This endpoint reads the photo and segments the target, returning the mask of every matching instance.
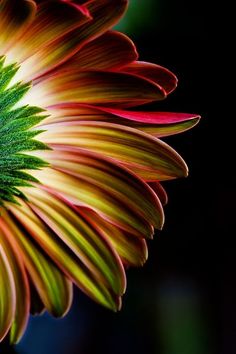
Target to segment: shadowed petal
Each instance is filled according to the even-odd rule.
[[[142,230],[141,225],[147,226],[146,222],[154,225],[158,228],[162,228],[163,224],[163,211],[160,203],[158,199],[148,186],[147,184],[127,170],[110,160],[104,158],[96,154],[78,149],[73,149],[65,146],[61,149],[56,147],[53,153],[45,152],[44,156],[51,165],[51,167],[58,171],[47,171],[51,176],[51,180],[44,183],[56,189],[63,186],[66,180],[77,183],[77,188],[75,184],[74,202],[84,204],[93,208],[104,215],[108,218],[124,227],[135,228]],[[38,177],[43,178],[43,171],[34,172]],[[64,192],[70,195],[70,187]],[[144,234],[151,232],[148,228]],[[56,184],[60,179],[62,184]],[[63,176],[65,179],[63,184]]]
[[[27,222],[27,218],[21,219],[22,225],[18,225],[15,218],[6,212],[4,219],[10,232],[15,239],[28,272],[37,290],[42,301],[49,312],[56,316],[62,316],[67,312],[71,304],[72,296],[72,291],[71,284],[54,264],[32,240],[25,230],[25,225]],[[13,214],[17,213],[13,205],[11,207]],[[19,207],[22,212],[24,208]]]
[[[2,0],[0,3],[0,36],[1,54],[5,53],[7,49],[16,43],[16,42],[22,34],[28,27],[33,20],[36,12],[36,5],[34,1],[28,0]]]
[[[30,304],[30,298],[29,285],[24,265],[22,260],[20,251],[15,240],[14,236],[9,229],[4,221],[4,217],[5,211],[1,211],[0,230],[1,245],[3,246],[11,268],[11,271],[13,275],[16,292],[16,308],[13,322],[11,326],[10,333],[10,342],[13,344],[17,343],[21,338],[24,333],[28,320]]]
[[[48,19],[47,24],[50,28],[51,39],[48,33],[43,27],[41,18],[39,23],[42,33],[39,39],[32,35],[34,33],[28,34],[31,47],[27,46],[25,42],[19,43],[20,52],[17,48],[11,50],[10,55],[21,61],[25,60],[18,75],[18,79],[24,78],[32,79],[41,76],[67,60],[81,48],[85,44],[101,35],[114,25],[120,19],[127,7],[127,0],[105,0],[99,1],[90,1],[86,4],[87,14],[78,10],[76,11],[70,2],[61,2],[65,5],[60,5],[57,11],[59,12],[59,20],[55,26],[54,22],[57,18],[54,13],[51,20],[47,6],[47,2],[43,5],[46,10],[47,14],[43,20],[44,22]],[[65,18],[66,13],[63,13],[63,6],[73,13]],[[44,39],[45,32],[47,37],[45,41],[40,45],[39,40]],[[75,23],[77,28],[70,30],[73,26],[73,19],[77,20]],[[71,27],[66,25],[70,18]],[[81,19],[75,17],[76,13]],[[22,45],[25,47],[22,53]]]
[[[122,295],[125,289],[125,276],[123,268],[116,253],[113,250],[110,243],[99,233],[95,225],[92,227],[87,219],[77,211],[73,205],[64,199],[52,194],[48,191],[40,189],[30,189],[26,192],[30,200],[30,204],[35,213],[47,224],[49,228],[53,230],[60,238],[76,255],[86,267],[102,281],[112,288],[115,293]]]
[[[162,66],[146,62],[137,61],[137,62],[132,63],[122,69],[123,72],[131,73],[148,79],[156,83],[162,87],[168,95],[170,93],[176,88],[178,80],[175,75],[169,70]]]
[[[7,56],[10,56],[15,59],[19,64],[34,54],[41,48],[77,27],[78,27],[83,23],[88,20],[88,17],[78,9],[77,10],[69,3],[67,3],[61,0],[53,0],[44,2],[38,6],[34,21],[31,23],[30,27],[17,42],[13,48],[7,52]]]
[[[68,248],[64,242],[60,242],[60,238],[43,222],[28,205],[22,202],[23,207],[17,206],[12,207],[11,210],[14,215],[19,221],[24,228],[55,262],[59,268],[55,267],[55,272],[57,269],[58,275],[60,269],[71,279],[75,282],[78,287],[96,301],[105,306],[116,311],[120,306],[120,296],[117,296],[105,283],[87,268],[85,266],[73,252]],[[30,257],[35,260],[39,258],[39,254],[35,247],[33,247],[31,243],[29,250],[24,249],[24,254],[29,251],[35,253]],[[61,289],[55,292],[56,298],[63,298],[63,293]],[[26,264],[28,269],[35,273],[36,267],[35,263],[30,268],[30,264]],[[47,295],[46,288],[46,283],[41,290]],[[38,281],[33,283],[38,287]],[[49,270],[52,270],[51,264]],[[39,265],[43,261],[40,260]],[[43,274],[48,274],[48,272]]]
[[[133,75],[115,72],[97,71],[81,71],[77,70],[59,72],[52,76],[46,78],[35,85],[25,96],[23,102],[31,103],[36,101],[44,108],[60,103],[82,103],[100,105],[127,107],[131,107],[158,100],[163,100],[165,97],[165,92],[157,85],[146,80]]]
[[[162,205],[166,205],[168,202],[168,196],[164,188],[161,184],[162,183],[156,182],[150,182],[149,184],[150,186],[157,195],[160,200],[162,204]]]
[[[137,267],[141,266],[146,262],[148,255],[148,251],[146,242],[144,239],[135,237],[99,216],[99,215],[90,209],[84,208],[79,207],[79,209],[89,217],[92,221],[112,244],[121,258],[125,266],[133,266]]]
[[[16,304],[16,292],[15,288],[14,279],[7,255],[5,251],[3,243],[0,240],[0,295],[1,293],[0,300],[0,343],[4,339],[13,321],[15,312]]]
[[[121,33],[113,31],[109,31],[104,34],[93,41],[90,42],[86,45],[68,61],[64,65],[60,67],[60,70],[67,70],[71,71],[73,69],[77,70],[79,66],[80,70],[88,69],[105,70],[111,70],[117,69],[127,64],[136,60],[138,55],[135,47],[132,41],[128,37]]]

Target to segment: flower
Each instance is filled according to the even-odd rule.
[[[24,333],[30,312],[39,313],[45,309],[55,316],[63,316],[71,306],[73,283],[97,302],[115,311],[121,307],[121,299],[126,287],[125,270],[126,266],[142,266],[147,258],[146,239],[151,239],[155,229],[161,229],[164,221],[163,206],[167,201],[166,193],[160,182],[188,175],[186,164],[178,154],[159,138],[182,132],[194,126],[200,120],[198,115],[161,112],[146,112],[135,107],[163,99],[176,88],[177,82],[175,75],[161,66],[139,61],[133,42],[123,34],[110,30],[127,9],[127,0],[102,0],[76,1],[56,0],[36,2],[32,0],[0,0],[0,216],[0,340],[9,334],[11,343],[17,343]]]

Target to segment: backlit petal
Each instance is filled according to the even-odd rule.
[[[158,139],[136,129],[111,123],[99,122],[84,122],[82,121],[77,124],[57,124],[45,126],[48,130],[41,134],[42,141],[53,146],[58,145],[70,145],[75,146],[99,153],[112,158],[130,169],[146,180],[150,181],[157,180],[163,180],[172,179],[178,177],[182,177],[187,175],[187,169],[186,165],[182,159],[170,146]]]
[[[16,43],[16,42],[22,34],[27,28],[33,20],[36,12],[36,5],[34,1],[28,0],[1,0],[0,5],[0,47],[1,55],[6,52],[7,49]]]
[[[176,87],[178,81],[175,75],[169,70],[162,66],[146,62],[137,61],[128,65],[127,67],[122,68],[122,71],[129,73],[135,74],[141,77],[147,78],[164,88],[164,89],[168,94],[172,92]]]
[[[21,220],[23,225],[17,225],[16,220],[11,215],[5,214],[4,218],[9,230],[16,240],[18,247],[21,251],[21,255],[28,272],[37,290],[42,301],[49,312],[56,316],[61,316],[66,313],[70,306],[72,297],[71,292],[72,290],[70,282],[66,279],[62,273],[37,245],[33,242],[30,236],[26,232],[24,227],[27,222],[27,218]],[[17,213],[13,205],[11,207],[13,214]],[[24,208],[19,207],[22,213]]]
[[[0,299],[0,341],[2,341],[6,335],[13,321],[15,312],[16,302],[16,293],[13,274],[10,266],[9,261],[3,246],[2,242],[0,240]]]
[[[14,215],[35,240],[50,256],[54,260],[58,267],[54,267],[60,275],[58,268],[62,270],[65,274],[75,282],[78,287],[79,287],[93,299],[103,305],[111,309],[116,310],[120,307],[120,297],[116,295],[99,279],[90,271],[84,265],[79,259],[66,245],[66,244],[60,241],[59,237],[55,237],[54,232],[48,228],[46,224],[42,221],[38,217],[27,205],[22,203],[24,208],[15,206],[11,210]],[[59,299],[63,298],[63,292],[61,288],[58,288],[58,290],[54,292],[55,299]],[[39,259],[38,251],[31,255],[34,261]],[[46,287],[46,283],[41,290],[47,295],[49,291],[45,291]],[[36,268],[35,263],[30,271],[35,272]],[[35,249],[30,245],[29,251],[32,253]],[[38,287],[39,280],[34,284]],[[42,264],[42,260],[40,259],[40,265]],[[52,271],[51,264],[49,270]],[[45,275],[49,276],[47,271]]]
[[[17,246],[14,235],[7,226],[7,225],[4,221],[4,217],[5,211],[2,211],[1,214],[0,227],[0,231],[1,245],[3,246],[9,262],[13,276],[16,292],[16,308],[13,322],[11,326],[10,335],[10,342],[14,344],[18,342],[21,338],[24,333],[28,320],[30,304],[30,297],[29,286],[25,268],[22,259],[21,255],[20,250]]]
[[[26,95],[23,102],[31,103],[37,101],[41,106],[46,108],[52,105],[66,103],[81,103],[112,106],[129,107],[139,105],[157,100],[161,100],[165,98],[165,92],[157,85],[146,80],[133,75],[115,72],[95,71],[81,71],[77,70],[59,72],[52,76],[46,78],[33,87]]]

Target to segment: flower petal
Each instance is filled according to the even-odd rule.
[[[1,0],[0,5],[0,44],[1,54],[5,53],[7,49],[13,45],[19,38],[33,20],[36,12],[36,5],[34,1],[28,0]]]
[[[164,188],[161,184],[162,183],[156,182],[150,182],[149,184],[150,186],[157,195],[160,200],[162,204],[162,205],[166,205],[168,202],[168,196]]]
[[[16,303],[16,293],[15,287],[14,280],[8,258],[5,251],[2,241],[0,241],[0,289],[1,293],[0,300],[0,342],[2,341],[8,332],[14,318]]]
[[[112,158],[116,161],[129,168],[147,181],[158,181],[176,178],[186,176],[188,171],[185,163],[181,157],[169,146],[165,143],[158,139],[136,129],[112,123],[98,122],[92,122],[80,121],[77,125],[74,121],[73,124],[66,124],[61,123],[45,126],[47,130],[41,134],[41,140],[46,143],[54,147],[60,145],[70,145],[99,153]]]
[[[12,48],[7,52],[7,56],[14,58],[14,61],[20,63],[22,62],[34,54],[41,48],[49,44],[53,41],[65,34],[78,27],[83,23],[88,20],[88,17],[78,9],[77,10],[69,3],[65,2],[62,0],[49,0],[51,1],[44,2],[37,7],[37,11],[34,20],[28,29]]]
[[[18,213],[14,206],[9,206],[9,208],[14,215],[7,214],[4,215],[4,219],[20,250],[21,256],[29,274],[37,290],[42,301],[49,312],[55,316],[62,316],[67,312],[71,304],[72,296],[72,289],[71,284],[54,264],[34,242],[32,242],[30,235],[27,234],[25,226],[27,222],[27,218],[21,220],[21,226],[13,216]],[[20,215],[23,215],[23,210],[26,207],[18,206],[21,211]]]
[[[156,83],[162,87],[166,92],[168,94],[172,92],[176,87],[178,81],[175,75],[169,70],[164,67],[154,64],[146,62],[137,61],[137,62],[132,63],[122,69],[123,72],[125,72],[137,75],[141,77],[146,78]]]
[[[148,185],[124,168],[110,160],[102,158],[102,156],[78,149],[74,149],[64,146],[59,151],[59,147],[55,148],[52,152],[44,152],[44,157],[56,171],[48,170],[45,175],[42,171],[35,171],[34,174],[42,182],[49,186],[59,190],[64,187],[67,180],[69,189],[65,190],[66,195],[71,195],[72,201],[92,208],[105,217],[120,226],[135,233],[138,231],[147,236],[153,231],[147,226],[147,222],[152,225],[158,228],[162,228],[163,224],[163,211],[160,203],[158,199],[148,186]],[[45,180],[46,175],[50,173],[50,181]],[[70,189],[73,187],[75,193]]]
[[[137,59],[138,54],[134,45],[132,41],[125,35],[119,32],[113,31],[109,31],[101,36],[85,45],[85,46],[60,68],[60,70],[66,70],[78,69],[78,66],[82,70],[96,69],[97,70],[114,70],[126,65],[131,62]]]
[[[83,213],[87,215],[100,230],[113,246],[121,258],[124,265],[137,267],[141,266],[146,262],[148,255],[148,251],[146,242],[144,239],[135,237],[111,223],[106,220],[102,218],[96,213],[90,209],[86,208],[82,208]]]
[[[31,37],[31,48],[23,42],[17,46],[22,49],[22,44],[25,49],[22,54],[17,48],[12,49],[11,56],[19,61],[26,59],[22,66],[17,76],[18,80],[22,78],[28,78],[28,80],[41,76],[67,60],[81,48],[85,44],[101,35],[114,25],[120,19],[127,7],[127,0],[103,0],[99,1],[95,1],[89,1],[86,5],[88,18],[83,12],[74,9],[71,5],[71,2],[63,2],[65,7],[71,8],[72,15],[66,18],[71,18],[71,22],[75,18],[75,14],[82,16],[81,19],[76,20],[77,28],[70,30],[73,26],[66,26],[65,15],[62,10],[58,9],[60,22],[54,24],[49,15],[50,11],[47,11],[47,15],[44,20],[48,19],[48,25],[52,26],[49,33],[52,34],[51,41],[48,32],[41,28],[42,35],[39,39],[35,37],[35,29],[27,36]],[[45,33],[48,39],[41,45],[38,41],[44,38]],[[54,12],[52,11],[53,18],[56,18]],[[42,28],[42,18],[40,22]],[[46,3],[45,7],[49,5]],[[64,24],[65,28],[61,25]]]
[[[29,285],[25,269],[23,262],[21,258],[20,251],[16,244],[14,236],[9,229],[4,221],[4,217],[5,211],[1,211],[0,230],[1,239],[1,243],[3,246],[9,262],[13,276],[16,292],[16,308],[13,322],[11,326],[10,335],[10,342],[15,345],[21,338],[24,333],[28,320],[30,305],[30,296]]]
[[[102,282],[98,279],[86,268],[84,266],[72,251],[57,237],[53,231],[48,228],[46,224],[42,221],[38,217],[28,205],[21,201],[22,207],[15,206],[10,209],[14,215],[34,239],[48,254],[55,262],[58,266],[54,268],[60,275],[58,268],[62,270],[66,275],[74,281],[76,285],[96,301],[108,308],[115,310],[120,307],[120,297],[116,295]],[[63,296],[63,289],[59,288],[54,292],[57,299]],[[43,290],[47,296],[49,290],[45,291],[47,284],[43,284]],[[39,254],[34,251],[33,258],[37,257],[39,260]],[[31,270],[35,272],[35,263]],[[32,254],[32,244],[29,248]],[[42,264],[41,259],[39,264]],[[51,265],[49,270],[52,270]],[[36,282],[33,283],[37,286]]]
[[[80,120],[83,119],[83,113],[82,109],[88,109],[84,118],[87,119],[87,116],[90,112],[90,117],[93,113],[94,117],[90,120],[104,120],[113,123],[117,123],[122,124],[136,128],[158,137],[161,137],[178,134],[190,129],[196,125],[200,121],[200,116],[195,114],[179,113],[165,112],[133,111],[107,107],[96,106],[86,105],[81,105],[75,106],[73,112],[73,107],[70,108],[74,115],[76,115],[76,107],[78,111],[78,115],[80,115]],[[99,116],[99,112],[105,113],[104,114]],[[67,111],[70,110],[68,106]],[[119,117],[120,119],[115,118]],[[53,121],[53,118],[50,120]]]
[[[66,200],[58,197],[45,190],[33,188],[29,188],[27,193],[31,206],[34,211],[49,228],[54,231],[57,235],[76,255],[84,265],[86,267],[98,278],[112,288],[115,293],[119,295],[123,294],[125,290],[125,274],[119,258],[112,248],[110,243],[99,233],[96,227],[92,227],[85,217],[77,212],[73,205]]]
[[[35,85],[25,96],[23,102],[32,103],[36,101],[42,107],[46,107],[61,103],[82,103],[99,105],[103,105],[125,107],[130,107],[139,105],[157,100],[161,100],[165,98],[165,92],[158,86],[146,80],[133,75],[115,72],[95,71],[86,71],[82,72],[78,70],[59,72],[52,76],[46,78]]]

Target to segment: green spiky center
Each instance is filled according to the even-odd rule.
[[[19,82],[11,85],[12,80],[20,67],[16,64],[4,65],[6,57],[0,56],[0,206],[4,206],[5,202],[18,203],[16,197],[26,199],[26,197],[20,189],[22,187],[31,186],[33,182],[38,182],[35,178],[30,175],[29,170],[33,170],[40,169],[48,165],[44,160],[34,156],[30,156],[30,152],[36,150],[44,150],[49,148],[45,144],[35,139],[43,130],[31,129],[48,116],[41,114],[45,111],[39,107],[26,105],[20,107],[20,101],[31,88],[31,83],[25,83]]]

